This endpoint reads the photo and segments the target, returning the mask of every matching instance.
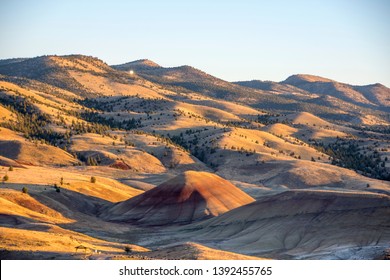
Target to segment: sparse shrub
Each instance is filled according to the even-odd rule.
[[[55,191],[59,193],[60,192],[60,188],[55,182],[54,187]]]
[[[368,184],[367,182],[366,188],[369,188],[370,186],[369,182]]]
[[[11,171],[13,171],[13,166],[10,166],[8,170]]]
[[[23,187],[22,190],[23,193],[27,194],[28,192],[28,188],[27,187]]]
[[[92,183],[96,183],[96,177],[92,176],[90,179],[91,184]]]
[[[63,185],[64,181],[64,178],[62,176],[60,180],[60,185]]]
[[[311,157],[311,161],[315,162],[315,161],[314,157]]]
[[[9,180],[9,176],[7,174],[3,176],[3,181],[5,182]]]
[[[132,249],[128,246],[127,245],[124,249],[127,255],[128,254],[132,252]]]

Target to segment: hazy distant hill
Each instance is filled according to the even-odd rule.
[[[154,62],[150,60],[146,59],[141,59],[135,61],[122,64],[118,65],[112,66],[115,70],[116,69],[124,71],[130,71],[132,70],[138,72],[138,71],[142,71],[153,70],[157,68],[161,68],[161,66]]]
[[[390,89],[380,84],[367,85],[363,86],[355,86],[337,82],[332,80],[316,76],[308,75],[294,75],[289,77],[284,81],[280,82],[264,81],[257,80],[234,82],[237,84],[251,88],[264,90],[282,94],[289,94],[297,96],[301,95],[324,98],[327,97],[333,97],[342,101],[355,104],[359,106],[372,108],[376,107],[381,110],[388,110],[390,105]]]
[[[292,75],[284,81],[282,83],[295,86],[296,87],[307,91],[313,93],[330,95],[345,101],[364,106],[366,105],[389,106],[390,104],[390,89],[387,88],[380,84],[361,86],[352,86],[344,83],[340,83],[329,79],[311,75]]]
[[[390,89],[383,85],[378,83],[375,84],[363,86],[352,86],[353,89],[363,94],[367,99],[376,104],[386,107],[387,107],[388,110],[390,106]]]

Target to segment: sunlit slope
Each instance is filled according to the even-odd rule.
[[[19,134],[5,128],[0,128],[0,155],[15,161],[20,164],[35,165],[72,165],[78,162],[72,155],[59,148],[47,144],[43,144],[39,142],[32,142],[28,141]]]

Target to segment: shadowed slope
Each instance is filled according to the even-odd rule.
[[[140,224],[151,225],[164,225],[174,223],[191,223],[192,221],[210,217],[217,216],[230,210],[254,201],[252,198],[227,181],[216,175],[205,172],[188,171],[176,177],[143,194],[118,204],[113,207],[103,214],[104,218],[117,221],[133,221]]]
[[[233,253],[225,251],[219,250],[204,246],[200,244],[189,242],[187,243],[164,247],[157,250],[143,253],[145,255],[152,258],[161,259],[166,259],[193,260],[259,260],[265,258],[260,258],[256,257]]]
[[[343,249],[382,247],[388,246],[390,239],[390,201],[389,196],[364,193],[345,193],[325,191],[291,191],[273,196],[263,198],[255,202],[233,210],[225,214],[201,223],[196,226],[199,230],[191,233],[197,238],[211,240],[224,240],[217,246],[224,250],[232,250],[240,253],[275,257],[280,258],[309,258],[313,256],[318,259],[322,255],[328,258],[337,258],[337,252]],[[351,255],[343,258],[352,258],[355,256]]]

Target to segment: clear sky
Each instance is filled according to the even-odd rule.
[[[146,0],[130,1],[111,0],[105,1],[70,0],[66,1],[22,0],[0,0],[0,58],[31,57],[49,54],[82,54],[96,56],[110,64],[119,64],[143,58],[148,58],[163,66],[191,65],[215,76],[230,81],[258,79],[280,81],[293,74],[301,73],[318,75],[353,84],[366,84],[379,82],[390,87],[390,0],[329,0],[283,1],[279,0],[253,1],[240,0],[234,1],[197,0],[193,1]]]

